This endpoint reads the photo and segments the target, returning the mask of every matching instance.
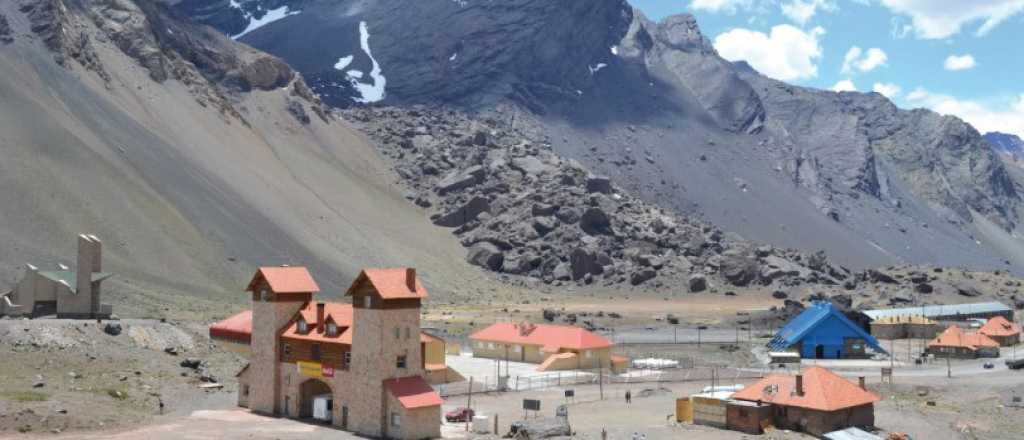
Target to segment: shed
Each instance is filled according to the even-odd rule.
[[[868,358],[867,347],[881,353],[886,353],[875,338],[849,319],[829,302],[815,302],[778,332],[768,344],[771,351],[783,351],[793,348],[804,358],[825,359],[850,358]]]
[[[763,426],[771,423],[772,415],[772,408],[770,404],[759,402],[755,402],[739,400],[729,400],[726,405],[727,429],[754,435],[762,434],[764,430]]]

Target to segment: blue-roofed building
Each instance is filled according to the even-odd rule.
[[[822,359],[863,358],[868,357],[868,348],[882,353],[886,353],[875,338],[848,318],[830,302],[815,302],[781,329],[768,344],[770,351],[794,350],[800,353],[802,358]]]

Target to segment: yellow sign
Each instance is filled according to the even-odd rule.
[[[298,373],[303,376],[316,378],[329,377],[334,377],[334,370],[332,367],[326,366],[316,362],[298,361],[297,363]]]

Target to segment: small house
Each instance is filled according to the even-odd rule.
[[[859,326],[848,319],[845,315],[829,302],[814,303],[791,321],[775,335],[768,345],[771,351],[794,351],[800,353],[801,358],[824,359],[867,358],[869,348],[882,353],[886,353],[876,339]]]
[[[970,359],[982,357],[999,357],[999,343],[979,332],[962,330],[959,326],[952,325],[941,334],[927,344],[927,353],[937,357]]]
[[[499,322],[474,333],[470,337],[474,357],[540,364],[537,370],[546,371],[607,368],[614,372],[624,372],[628,365],[628,359],[612,355],[612,342],[600,335],[578,327],[546,324]]]
[[[777,428],[804,432],[817,436],[848,427],[872,427],[874,423],[874,403],[880,400],[880,397],[867,390],[862,376],[857,385],[824,368],[812,366],[801,374],[793,375],[771,375],[733,394],[731,399],[772,405],[771,416],[772,424]]]
[[[1021,329],[1020,325],[1011,322],[1001,316],[997,316],[990,319],[980,328],[978,332],[988,337],[1000,345],[1004,347],[1017,345],[1020,341]]]

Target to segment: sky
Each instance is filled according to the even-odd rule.
[[[629,0],[653,21],[681,12],[695,15],[704,35],[713,42],[720,55],[732,61],[744,60],[765,75],[794,84],[825,89],[877,92],[887,96],[901,108],[926,108],[965,119],[981,132],[1000,131],[1024,136],[1024,0]]]

